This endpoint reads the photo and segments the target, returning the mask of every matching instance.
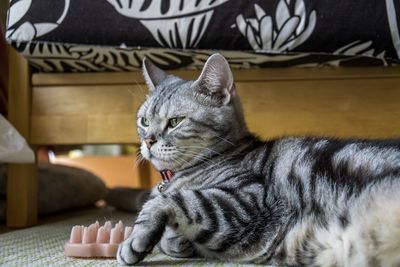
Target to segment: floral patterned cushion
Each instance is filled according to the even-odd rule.
[[[266,67],[332,65],[387,65],[398,64],[400,60],[400,39],[399,35],[400,3],[394,0],[354,0],[350,1],[314,0],[250,0],[246,1],[224,0],[86,0],[79,1],[60,0],[11,0],[8,16],[8,25],[6,35],[8,41],[30,60],[33,66],[42,71],[124,71],[137,69],[143,57],[147,56],[160,66],[169,69],[186,67],[191,68],[199,67],[213,50],[220,50],[234,66],[239,68]]]

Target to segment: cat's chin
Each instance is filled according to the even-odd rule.
[[[151,159],[148,159],[156,170],[160,171],[163,170],[175,170],[177,166],[172,166],[170,161],[166,161],[158,159],[154,157],[151,157]]]
[[[170,170],[175,171],[177,170],[182,166],[178,164],[173,164],[178,162],[177,161],[173,159],[168,160],[166,159],[161,159],[157,157],[153,154],[148,151],[149,150],[142,149],[141,152],[142,156],[152,164],[155,169],[159,171],[166,170]]]

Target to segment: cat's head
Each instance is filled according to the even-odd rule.
[[[247,133],[239,100],[236,92],[232,73],[225,58],[219,54],[214,54],[207,61],[198,79],[194,81],[187,81],[166,73],[145,59],[143,63],[143,72],[149,91],[148,97],[139,110],[137,116],[137,127],[141,142],[141,154],[147,159],[159,170],[178,170],[201,161],[209,165],[211,156],[235,145],[236,141]]]

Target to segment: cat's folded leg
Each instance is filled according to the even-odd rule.
[[[127,265],[132,265],[143,260],[145,256],[151,252],[156,244],[160,241],[165,233],[165,239],[160,242],[161,249],[167,254],[176,257],[191,257],[194,253],[194,249],[191,242],[179,235],[166,225],[183,225],[187,223],[179,220],[182,216],[181,211],[175,201],[173,196],[161,195],[152,199],[145,204],[136,221],[131,235],[119,246],[117,253],[117,259],[120,264]]]
[[[156,244],[159,242],[164,232],[169,219],[169,214],[168,209],[163,209],[163,205],[160,205],[160,196],[149,201],[145,204],[136,221],[131,235],[123,242],[120,245],[117,252],[117,259],[120,264],[125,265],[132,265],[143,260],[145,256],[151,252]]]
[[[195,250],[193,244],[187,239],[173,229],[169,227],[167,227],[165,232],[161,240],[158,245],[158,246],[163,253],[170,256],[178,258],[186,258],[191,257],[195,255]]]
[[[150,200],[144,205],[142,210],[139,214],[134,226],[131,236],[124,241],[119,247],[117,254],[117,259],[120,264],[131,265],[140,262],[147,254],[151,252],[155,245],[159,243],[165,231],[167,226],[172,228],[186,237],[186,239],[204,243],[209,239],[216,230],[217,218],[212,215],[212,220],[203,220],[203,217],[200,213],[204,214],[209,206],[204,194],[197,191],[183,190],[169,194],[163,194]],[[189,256],[191,249],[188,242],[187,244],[183,238],[177,241],[179,250]],[[193,202],[197,199],[201,199],[203,204],[191,207],[190,212],[186,205],[191,202]]]

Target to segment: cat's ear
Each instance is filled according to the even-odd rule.
[[[156,66],[149,60],[145,58],[144,57],[142,64],[143,75],[145,79],[147,85],[151,93],[151,91],[153,91],[156,86],[161,82],[167,78],[168,74]]]
[[[231,100],[235,95],[235,91],[233,77],[231,70],[227,61],[222,55],[218,54],[212,54],[207,61],[204,66],[200,76],[192,85],[196,95],[197,95],[202,99],[206,101],[214,104],[225,105],[229,104]]]

